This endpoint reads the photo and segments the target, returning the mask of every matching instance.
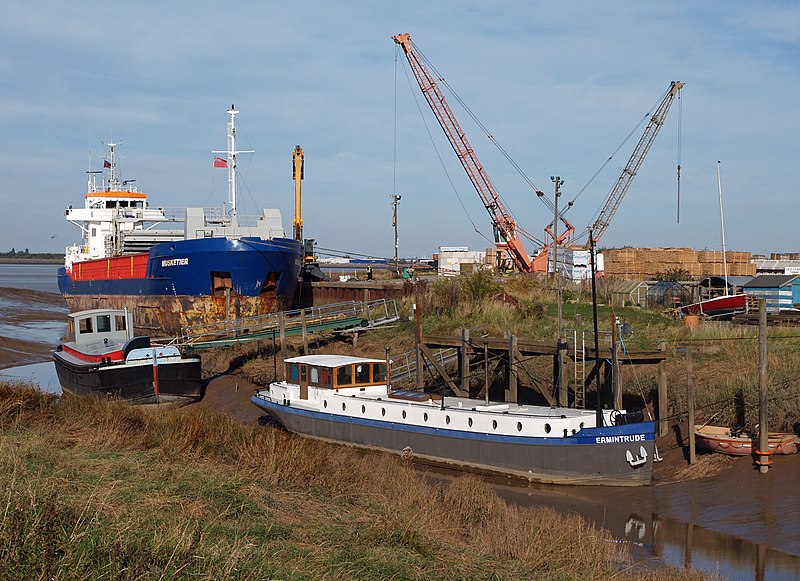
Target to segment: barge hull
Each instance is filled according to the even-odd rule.
[[[284,405],[254,395],[250,400],[275,419],[290,432],[331,441],[393,452],[458,467],[505,474],[533,482],[586,485],[643,486],[651,483],[655,447],[653,422],[603,428],[585,428],[573,436],[561,438],[526,438],[478,434],[328,414]],[[628,461],[628,452],[635,458],[645,458],[644,462],[634,467]],[[621,443],[598,443],[601,437],[610,442],[616,437]]]

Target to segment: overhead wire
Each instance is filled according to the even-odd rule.
[[[639,129],[641,125],[652,118],[654,111],[663,100],[672,88],[668,88],[654,103],[627,135],[624,139],[591,177],[584,186],[580,188],[576,194],[567,205],[564,214],[570,210],[578,199],[594,181],[616,155]],[[574,239],[577,241],[587,235],[591,226],[596,220],[602,211],[615,187],[618,179],[611,186],[603,199],[590,219],[586,228],[574,234]]]
[[[425,128],[441,166],[459,203],[472,226],[475,232],[486,240],[491,244],[494,244],[494,240],[488,237],[480,231],[468,211],[445,165],[442,157],[437,146],[424,115],[409,75],[408,69],[404,66],[403,69],[411,91],[412,96]],[[396,46],[396,52],[401,49]]]

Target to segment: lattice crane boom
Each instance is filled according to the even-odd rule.
[[[608,228],[612,219],[630,186],[659,131],[665,121],[668,112],[675,97],[683,87],[684,83],[677,81],[672,81],[669,89],[651,117],[643,134],[636,146],[629,160],[608,197],[596,220],[590,229],[593,233],[595,245]]]
[[[505,241],[497,246],[507,248],[518,268],[524,272],[532,272],[532,262],[518,235],[518,226],[500,197],[457,120],[435,79],[416,50],[408,34],[401,34],[391,37],[401,47],[422,92],[488,212],[495,227]]]

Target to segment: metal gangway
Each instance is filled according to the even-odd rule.
[[[189,326],[182,329],[181,335],[172,339],[169,343],[201,349],[292,336],[325,332],[336,332],[366,330],[390,324],[400,320],[396,300],[380,299],[368,302],[352,301],[234,319],[225,319],[212,323]]]
[[[392,362],[391,373],[392,382],[405,380],[416,377],[417,364],[416,361],[416,349],[399,354],[389,356]],[[458,360],[458,348],[444,348],[433,351],[434,359],[441,365]],[[423,357],[423,367],[429,364],[425,363]]]

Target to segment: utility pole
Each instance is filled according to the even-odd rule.
[[[558,222],[559,218],[558,209],[558,202],[561,194],[560,188],[565,182],[558,176],[551,176],[551,180],[554,184],[555,188],[555,195],[553,229],[553,271],[556,279],[557,297],[557,334],[556,341],[557,352],[556,363],[557,377],[554,378],[557,392],[559,405],[565,408],[568,404],[567,386],[565,382],[564,365],[565,361],[564,357],[563,336],[562,291],[561,276],[558,267]]]
[[[557,315],[558,325],[557,340],[560,344],[562,337],[562,298],[561,279],[558,267],[558,222],[559,218],[558,211],[558,203],[561,193],[560,188],[565,182],[558,176],[551,176],[551,181],[553,181],[555,188],[554,219],[553,224],[553,272],[556,279],[557,289]]]
[[[402,196],[395,194],[390,194],[391,202],[393,209],[393,214],[392,223],[394,230],[394,253],[395,271],[399,273],[398,243],[397,209]]]

